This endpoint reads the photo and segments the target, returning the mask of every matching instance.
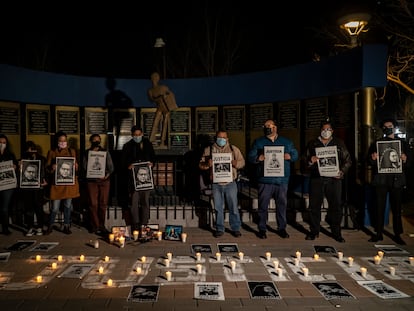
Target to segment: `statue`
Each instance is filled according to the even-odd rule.
[[[157,107],[151,131],[150,138],[149,138],[152,143],[154,143],[156,139],[156,135],[161,124],[161,139],[159,147],[164,149],[168,147],[168,142],[166,142],[167,137],[167,133],[170,120],[170,112],[178,107],[176,103],[174,94],[169,90],[167,86],[159,84],[160,77],[158,73],[154,72],[151,76],[152,86],[148,91],[149,99],[155,103]]]

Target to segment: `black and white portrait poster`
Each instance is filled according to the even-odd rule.
[[[284,177],[284,146],[265,146],[264,149],[264,177]]]
[[[337,299],[346,299],[351,298],[355,299],[355,298],[349,291],[342,287],[339,283],[335,282],[315,282],[313,283],[312,283],[320,293],[326,300]]]
[[[156,302],[158,298],[159,289],[159,285],[133,285],[127,299],[127,301],[132,302]]]
[[[106,157],[107,154],[106,151],[91,151],[91,149],[88,153],[87,172],[86,178],[101,178],[105,177],[105,173]]]
[[[81,279],[93,268],[94,264],[74,264],[67,268],[59,277],[68,278],[74,278]]]
[[[135,163],[132,170],[134,183],[135,191],[149,190],[154,189],[152,170],[149,164],[151,163],[147,162],[141,162],[139,163]]]
[[[224,294],[223,287],[221,282],[196,282],[194,285],[194,299],[215,300],[225,300]]]
[[[316,156],[318,159],[317,164],[318,162],[318,167],[320,176],[329,177],[335,177],[339,176],[339,166],[337,146],[329,146],[325,147],[319,147],[315,148]]]
[[[20,174],[20,188],[40,188],[40,177],[41,161],[39,160],[27,160],[23,159],[22,161],[21,159]]]
[[[15,170],[13,166],[13,160],[8,160],[10,161],[6,161],[0,162],[0,191],[10,189],[16,188],[17,186],[17,181],[16,174]]]
[[[74,185],[75,183],[75,158],[71,157],[56,157],[56,166],[57,168],[55,172],[55,177],[56,185]]]
[[[411,297],[406,294],[383,282],[384,281],[377,280],[373,280],[375,281],[358,281],[358,284],[362,286],[369,291],[381,298],[384,299],[404,298]]]
[[[219,251],[219,252],[224,253],[235,253],[239,252],[239,249],[237,243],[217,243],[217,247]]]
[[[398,140],[393,140],[389,141],[377,141],[377,155],[378,153],[377,159],[378,173],[402,173],[401,147],[401,142]]]
[[[250,293],[250,295],[252,299],[281,299],[281,297],[276,287],[273,282],[267,281],[256,282],[254,281],[250,281],[248,282],[248,286]]]
[[[213,183],[219,183],[223,182],[226,183],[231,182],[233,181],[232,168],[231,162],[232,160],[232,153],[213,153],[212,155],[213,169]]]

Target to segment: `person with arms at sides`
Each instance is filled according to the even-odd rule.
[[[132,219],[129,221],[133,223],[127,224],[132,226],[131,230],[137,230],[141,231],[141,226],[147,225],[150,215],[150,210],[149,199],[151,190],[149,189],[135,191],[132,169],[133,169],[135,163],[145,162],[149,162],[149,166],[152,167],[155,161],[155,154],[152,143],[146,138],[144,136],[142,129],[137,126],[133,126],[131,129],[131,133],[132,139],[130,140],[123,146],[121,160],[122,169],[127,172],[129,196],[132,196],[132,201],[130,214]],[[125,217],[126,222],[129,220]]]
[[[313,240],[319,236],[321,216],[321,208],[325,196],[328,203],[329,225],[330,224],[332,236],[337,242],[343,243],[345,240],[342,236],[341,232],[342,210],[342,189],[344,176],[349,170],[352,164],[352,160],[349,152],[344,142],[337,137],[333,136],[334,131],[332,122],[328,118],[321,122],[320,136],[308,142],[305,153],[306,161],[310,177],[309,184],[309,193],[310,231],[305,238],[307,240]],[[321,176],[318,165],[319,159],[316,154],[316,148],[332,147],[336,146],[338,161],[338,171],[336,176]]]
[[[265,135],[254,140],[251,150],[248,152],[248,161],[256,166],[256,175],[258,183],[258,214],[259,218],[258,229],[258,237],[265,240],[267,237],[266,230],[267,232],[268,209],[271,198],[275,200],[276,206],[277,234],[283,238],[290,238],[286,230],[287,222],[286,212],[287,210],[287,194],[289,181],[291,170],[291,164],[298,160],[298,152],[291,140],[278,134],[278,129],[275,121],[270,119],[265,122],[263,129]],[[264,176],[264,163],[265,161],[264,148],[268,146],[275,146],[284,147],[284,152],[283,156],[284,162],[284,169],[283,176]]]
[[[174,95],[169,89],[166,85],[159,84],[160,77],[158,73],[156,72],[151,74],[152,87],[148,91],[148,95],[149,99],[155,103],[157,107],[154,119],[150,136],[150,142],[155,142],[157,134],[161,124],[161,135],[160,148],[167,148],[166,142],[167,136],[167,132],[170,120],[170,112],[178,107],[177,106]]]
[[[368,240],[371,242],[383,241],[383,235],[387,197],[389,195],[389,201],[392,217],[394,237],[394,241],[401,245],[406,245],[405,241],[400,237],[403,232],[402,217],[402,206],[403,192],[406,185],[406,179],[405,172],[412,161],[407,143],[396,135],[396,128],[398,125],[396,119],[388,118],[379,123],[384,135],[384,136],[370,145],[368,152],[368,163],[373,168],[373,173],[372,185],[375,189],[376,205],[374,223],[375,234]],[[400,160],[402,164],[402,172],[378,172],[378,167],[377,163],[379,155],[378,156],[377,141],[384,142],[400,141],[401,147],[401,151]]]
[[[114,170],[114,166],[111,155],[108,151],[101,147],[101,138],[99,134],[92,134],[89,139],[90,143],[90,148],[85,151],[83,162],[84,170],[87,171],[89,156],[89,152],[98,151],[106,152],[105,171],[104,176],[99,178],[87,178],[88,199],[90,211],[90,230],[98,235],[105,235],[109,233],[105,226],[105,221],[108,204],[110,189],[110,177]],[[99,157],[95,157],[92,168],[94,171],[97,161],[100,167]]]
[[[40,187],[32,188],[20,188],[21,197],[25,212],[25,223],[28,229],[26,236],[41,235],[43,234],[43,228],[45,220],[45,215],[43,211],[44,195],[44,187],[48,185],[46,178],[45,170],[46,162],[46,158],[39,153],[36,144],[32,141],[27,141],[25,145],[25,151],[21,160],[40,160],[40,167],[33,164],[28,164],[25,169],[22,181],[30,183],[32,182],[36,182],[36,184],[40,177]],[[36,227],[35,225],[34,216],[36,216]],[[23,165],[21,161],[19,165]]]
[[[243,168],[245,165],[245,160],[239,148],[230,144],[226,130],[219,130],[216,134],[216,139],[213,145],[205,148],[198,167],[202,170],[211,170],[213,165],[212,154],[219,153],[226,153],[231,154],[232,178],[232,182],[212,182],[212,190],[215,210],[216,212],[216,219],[214,236],[219,237],[223,235],[225,230],[224,223],[224,213],[225,205],[226,203],[229,211],[229,222],[232,232],[235,237],[240,237],[241,235],[240,229],[241,223],[238,205],[238,189],[236,181],[238,174],[238,170]]]
[[[76,198],[80,196],[79,190],[79,186],[76,174],[74,173],[78,170],[78,164],[76,158],[76,151],[68,146],[67,137],[66,133],[60,131],[55,134],[56,142],[56,147],[48,151],[47,157],[46,170],[50,177],[50,196],[49,198],[52,202],[52,206],[47,230],[46,230],[45,234],[49,234],[53,231],[53,227],[57,213],[59,212],[60,206],[63,203],[64,213],[64,220],[63,233],[68,234],[72,233],[70,229],[71,223],[72,199]],[[74,184],[56,184],[55,173],[57,168],[56,159],[58,157],[71,157],[75,159],[74,169],[71,164],[68,164],[69,167],[62,167],[66,164],[63,162],[59,170],[64,179],[68,177],[72,169],[76,171],[72,172],[74,179]]]
[[[12,201],[15,188],[0,190],[0,217],[2,228],[1,233],[5,235],[9,235],[12,233],[9,229],[9,211],[10,205]],[[6,135],[0,133],[0,162],[12,161],[13,169],[16,170],[17,166],[17,162],[16,157],[10,148],[8,139]]]

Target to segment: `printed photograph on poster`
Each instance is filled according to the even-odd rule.
[[[142,162],[138,163],[135,163],[132,170],[134,183],[135,191],[150,190],[154,188],[154,185],[152,171],[151,167],[149,166],[149,162]]]
[[[212,253],[212,249],[210,244],[192,244],[191,247],[192,253],[194,254],[198,252],[201,253]]]
[[[235,253],[239,252],[238,246],[237,243],[217,243],[217,247],[219,251],[219,252],[224,253]]]
[[[213,153],[212,155],[213,169],[213,183],[217,183],[224,182],[224,183],[231,182],[233,181],[232,168],[231,162],[232,160],[232,153]]]
[[[221,282],[198,282],[194,283],[194,298],[196,299],[213,300],[225,300],[223,287]]]
[[[82,279],[94,266],[94,264],[74,264],[68,268],[60,275],[57,277],[67,278],[71,278]]]
[[[75,183],[75,158],[71,157],[56,157],[56,166],[57,168],[55,172],[55,177],[56,185],[74,185]]]
[[[132,302],[156,302],[158,297],[159,289],[159,285],[133,285],[128,296],[127,301]]]
[[[41,161],[39,160],[28,160],[23,159],[21,160],[20,173],[20,188],[40,188],[40,179]]]
[[[355,299],[355,298],[349,291],[344,288],[337,282],[314,282],[312,284],[326,300],[337,299],[346,299],[350,298]]]
[[[265,281],[258,282],[254,281],[249,281],[248,284],[249,289],[251,298],[254,299],[281,299],[281,297],[276,287],[273,282]]]
[[[383,299],[405,298],[409,297],[408,295],[387,284],[382,281],[378,280],[373,280],[375,281],[357,281],[359,285],[363,286],[366,289],[372,293]]]
[[[264,175],[266,177],[280,177],[284,176],[284,146],[264,146]]]
[[[32,252],[37,251],[42,251],[46,252],[52,249],[58,245],[60,243],[58,242],[42,242],[40,243],[29,250],[30,251]]]
[[[378,173],[402,173],[401,147],[401,142],[398,140],[393,140],[389,141],[377,141],[377,151],[378,155],[377,159]]]
[[[17,242],[10,246],[6,248],[6,250],[13,251],[21,251],[35,244],[36,242],[36,240],[18,240]]]
[[[15,169],[13,167],[13,160],[8,160],[10,161],[6,161],[0,162],[0,191],[10,189],[16,188],[17,186],[17,181]]]
[[[114,236],[115,241],[118,241],[121,236],[124,237],[130,237],[130,234],[127,226],[113,226],[111,229],[111,233],[115,235]]]
[[[337,146],[328,146],[326,147],[319,147],[315,148],[316,156],[319,160],[317,162],[320,176],[329,177],[335,177],[339,176],[339,164],[338,157]]]
[[[179,225],[169,225],[167,224],[165,228],[165,234],[164,239],[167,240],[180,241],[181,239],[181,234],[183,231],[183,226]]]
[[[108,154],[104,151],[91,151],[91,149],[88,153],[88,159],[87,172],[86,177],[89,178],[101,178],[105,177],[106,155]]]

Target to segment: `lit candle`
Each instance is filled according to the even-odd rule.
[[[348,257],[348,261],[349,267],[353,266],[354,259],[352,258],[354,257]]]
[[[340,261],[344,260],[343,259],[343,252],[339,251],[337,254],[339,262]]]
[[[146,256],[142,256],[141,258],[141,262],[144,263],[146,262]]]
[[[84,261],[85,260],[85,256],[84,255],[80,255],[79,259],[80,261]]]
[[[187,233],[182,233],[181,236],[182,242],[185,243],[187,238]]]
[[[319,260],[319,255],[318,254],[314,254],[314,260],[317,261]]]
[[[243,260],[244,258],[244,253],[243,252],[239,252],[238,256],[239,254],[239,260]]]
[[[171,262],[172,258],[172,254],[173,253],[169,252],[165,255],[167,255],[167,260],[168,258]]]
[[[107,285],[110,286],[114,285],[113,284],[113,283],[112,279],[108,279],[107,281]]]
[[[221,261],[221,254],[222,253],[218,252],[216,254],[216,259],[217,261]]]
[[[96,240],[94,242],[94,248],[97,249],[99,248],[99,242],[100,241]]]
[[[201,264],[197,264],[196,267],[198,275],[199,274],[203,273],[202,272],[202,265]]]
[[[297,267],[299,267],[300,263],[300,260],[298,258],[294,258],[294,265]]]
[[[165,273],[166,279],[167,281],[171,281],[172,277],[172,272],[170,271],[166,271]]]
[[[136,230],[134,230],[133,233],[133,238],[136,242],[138,240],[139,232]]]
[[[62,255],[58,255],[58,257],[57,258],[59,262],[63,261],[63,256]]]
[[[277,268],[277,274],[280,279],[283,275],[283,271],[282,268]]]
[[[136,269],[136,273],[139,274],[143,273],[142,272],[142,268],[141,267],[137,267]]]
[[[157,232],[158,241],[161,241],[162,239],[162,232],[160,231]]]
[[[396,268],[391,266],[389,269],[390,273],[390,275],[395,276],[396,269],[394,269]]]
[[[105,262],[109,262],[110,259],[109,256],[105,256],[104,260]]]
[[[302,268],[302,269],[304,277],[308,277],[309,273],[309,269],[305,267]]]
[[[42,281],[42,276],[41,275],[37,275],[36,279],[37,283],[41,283]]]
[[[273,262],[274,268],[275,269],[277,270],[279,266],[279,261],[278,260],[274,260]]]
[[[114,234],[110,233],[109,236],[109,242],[112,243],[114,242],[115,236]]]
[[[269,262],[271,258],[271,253],[270,252],[266,252],[265,255],[266,258]]]
[[[374,261],[375,265],[379,265],[381,263],[381,259],[380,256],[376,255],[375,257],[374,255]]]
[[[53,270],[57,269],[57,263],[55,262],[53,262],[51,266],[51,267]]]
[[[409,257],[409,262],[411,266],[414,266],[414,257]]]
[[[230,263],[232,272],[234,272],[236,268],[236,262],[232,260]]]
[[[41,255],[36,255],[36,261],[41,261]]]
[[[380,259],[383,259],[384,255],[384,252],[382,251],[378,251],[378,257],[379,255]]]
[[[367,275],[367,269],[368,268],[362,267],[360,268],[361,276],[365,278]]]
[[[164,261],[165,265],[165,267],[169,267],[170,265],[170,260],[169,259],[165,259]]]
[[[121,236],[119,238],[119,243],[121,248],[123,248],[125,245],[125,237]]]
[[[196,255],[196,261],[200,261],[201,259],[201,253],[197,252]]]
[[[300,251],[296,251],[296,255],[295,253],[296,257],[296,258],[301,259],[301,252]]]
[[[101,265],[98,270],[99,273],[102,274],[104,270],[104,269]]]

